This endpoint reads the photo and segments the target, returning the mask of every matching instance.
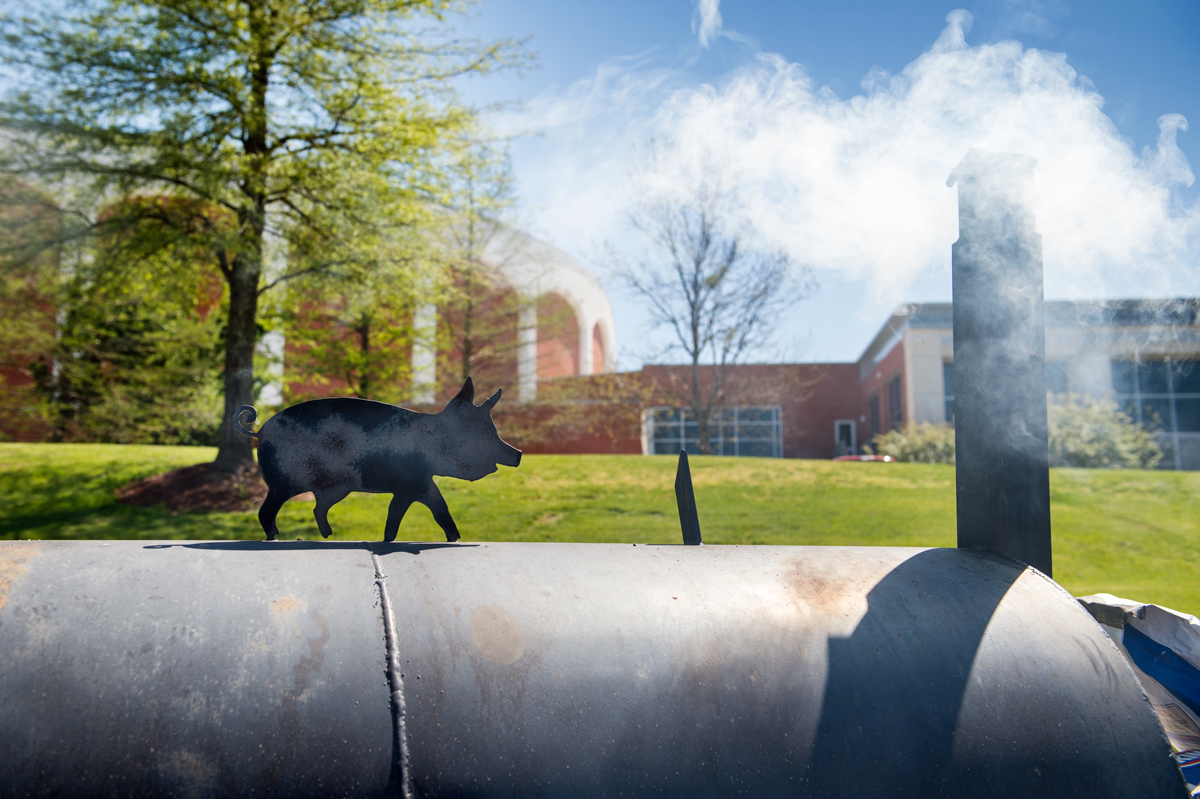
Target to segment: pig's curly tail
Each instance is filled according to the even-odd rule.
[[[241,433],[249,437],[256,437],[259,435],[251,429],[243,425],[242,420],[243,413],[249,412],[250,416],[247,424],[252,425],[257,421],[257,411],[253,406],[245,405],[239,408],[233,416],[232,421],[235,428]]]

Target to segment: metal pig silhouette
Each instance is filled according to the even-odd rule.
[[[500,389],[479,406],[473,405],[474,387],[469,376],[460,391],[438,414],[421,413],[385,403],[354,398],[328,398],[299,403],[276,414],[255,433],[243,425],[242,415],[248,412],[250,426],[258,416],[253,406],[241,406],[232,421],[241,434],[259,438],[258,453],[261,472],[269,490],[258,515],[268,541],[277,537],[276,514],[287,499],[311,490],[317,499],[314,515],[324,538],[332,534],[327,517],[329,509],[352,492],[392,493],[384,534],[386,543],[395,540],[402,518],[414,501],[426,505],[450,542],[460,539],[459,531],[432,477],[444,476],[473,481],[495,472],[499,465],[518,467],[522,453],[500,439],[490,413],[501,397]]]

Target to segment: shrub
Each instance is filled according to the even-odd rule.
[[[1133,421],[1113,402],[1082,395],[1071,394],[1053,397],[1048,408],[1050,462],[1052,466],[1064,466],[1094,468],[1154,468],[1163,455],[1153,433]]]
[[[950,426],[927,423],[911,425],[903,430],[894,430],[876,436],[872,441],[874,454],[889,456],[898,461],[925,463],[955,463],[955,448],[954,429]]]

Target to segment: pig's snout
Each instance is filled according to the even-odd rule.
[[[497,460],[497,464],[516,468],[520,464],[522,453],[520,450],[506,445],[500,456]]]

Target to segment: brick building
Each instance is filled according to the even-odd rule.
[[[876,434],[915,423],[952,424],[954,403],[952,307],[949,303],[903,304],[887,320],[855,363],[757,364],[734,367],[719,425],[714,425],[712,451],[724,454],[770,457],[826,458],[859,452]],[[1168,301],[1046,302],[1047,391],[1055,394],[1074,393],[1114,399],[1137,420],[1155,429],[1164,452],[1163,468],[1200,470],[1200,299],[1180,299]],[[587,448],[582,440],[563,439],[543,451],[613,451],[674,454],[684,445],[694,452],[697,429],[669,387],[683,375],[685,367],[650,366],[637,373],[645,394],[639,429],[628,428],[606,447]]]

